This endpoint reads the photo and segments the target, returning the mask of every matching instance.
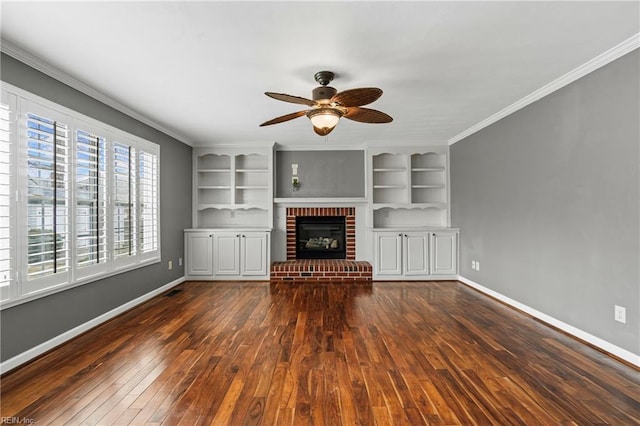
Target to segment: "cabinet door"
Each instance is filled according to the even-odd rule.
[[[432,237],[432,268],[431,273],[434,275],[453,275],[457,274],[457,233],[434,233]]]
[[[266,233],[258,232],[244,232],[241,237],[241,274],[249,276],[266,276],[268,269],[268,237]]]
[[[404,271],[405,275],[429,275],[429,234],[421,232],[405,233],[404,236]]]
[[[213,273],[213,261],[212,250],[213,246],[211,233],[207,232],[185,233],[186,237],[186,274],[189,276],[211,276]]]
[[[214,235],[214,274],[217,276],[240,276],[240,234],[234,232],[230,233],[224,232],[216,232]]]
[[[375,262],[376,274],[381,275],[402,275],[402,235],[394,232],[376,233],[376,253]]]

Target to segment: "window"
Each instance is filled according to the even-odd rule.
[[[0,298],[3,307],[151,263],[160,261],[159,210],[159,146],[8,85],[2,97],[14,96],[14,107],[0,107],[0,282]],[[17,128],[17,137],[12,140],[10,131]],[[19,171],[14,178],[12,170]]]

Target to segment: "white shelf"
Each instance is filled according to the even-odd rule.
[[[429,184],[425,185],[412,185],[411,188],[420,189],[438,189],[445,188],[445,185],[437,184]]]
[[[416,207],[415,208],[421,209],[434,208],[444,210],[446,210],[448,207],[447,203],[442,203],[435,202],[431,203],[414,203],[411,205]]]
[[[232,170],[228,169],[200,169],[196,171],[199,173],[228,173]]]
[[[444,231],[459,232],[459,228],[455,228],[440,226],[431,226],[414,225],[410,226],[382,226],[371,228],[372,231],[391,231],[395,232],[418,231],[433,232]]]
[[[269,172],[269,169],[236,169],[236,173],[265,173]]]
[[[274,204],[332,204],[336,205],[341,204],[365,204],[368,200],[364,198],[353,198],[349,197],[339,198],[340,197],[333,198],[324,198],[320,197],[310,198],[302,197],[298,198],[294,197],[289,197],[285,198],[274,198]]]
[[[406,185],[374,185],[373,188],[376,189],[401,189],[406,188]]]
[[[412,168],[411,171],[416,172],[439,172],[447,170],[443,167],[431,167],[429,168]]]
[[[193,228],[184,229],[184,232],[191,233],[205,232],[228,231],[259,231],[270,232],[274,229],[270,227],[256,226],[243,226],[239,227],[235,226],[217,226],[219,227]]]
[[[373,210],[388,209],[409,209],[407,210],[416,209],[424,209],[433,208],[442,210],[447,209],[447,203],[413,203],[409,204],[405,203],[379,203],[372,205]]]
[[[373,172],[406,172],[407,169],[405,168],[375,168],[374,167]]]
[[[200,211],[204,210],[213,209],[217,209],[221,210],[228,209],[234,209],[236,205],[226,204],[199,204],[196,206],[196,210]]]
[[[268,188],[268,186],[254,186],[249,185],[245,186],[236,186],[236,189],[262,189],[267,190]]]
[[[268,208],[263,205],[255,204],[199,204],[197,206],[197,210],[200,211],[212,209],[215,210],[248,210],[252,209],[263,210],[268,210]]]
[[[265,206],[266,205],[260,204],[235,204],[234,207],[235,209],[248,210],[260,210],[267,211],[270,209]]]
[[[220,189],[227,190],[232,188],[229,186],[222,186],[216,185],[212,185],[210,186],[198,186],[197,189],[201,190]]]

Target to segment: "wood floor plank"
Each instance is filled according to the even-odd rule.
[[[185,282],[172,297],[159,296],[3,376],[0,383],[1,413],[2,418],[24,418],[37,424],[192,425],[421,425],[640,424],[640,372],[457,282],[391,282],[367,284],[309,283]]]

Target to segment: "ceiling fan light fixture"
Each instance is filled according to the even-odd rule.
[[[308,112],[307,115],[313,124],[314,128],[326,130],[328,134],[338,123],[340,118],[343,114],[342,112],[336,109],[330,108],[320,108]]]
[[[360,108],[364,105],[368,105],[378,99],[383,93],[380,88],[371,87],[352,89],[340,92],[328,85],[333,79],[335,74],[329,71],[320,71],[313,76],[321,86],[314,89],[312,93],[312,99],[280,93],[270,92],[265,92],[266,95],[274,99],[290,103],[306,105],[312,109],[295,112],[278,117],[260,124],[261,127],[285,122],[306,115],[312,123],[314,132],[321,136],[326,136],[335,128],[341,117],[354,121],[364,123],[389,123],[393,121],[392,117],[382,112],[368,108]]]

